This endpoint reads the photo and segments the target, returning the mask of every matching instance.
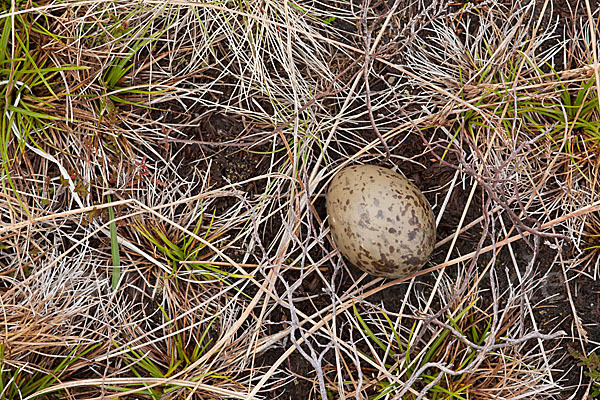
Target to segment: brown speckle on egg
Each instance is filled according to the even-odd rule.
[[[335,241],[341,253],[353,264],[365,272],[382,277],[395,278],[407,275],[421,268],[428,260],[433,250],[436,235],[434,215],[430,206],[423,194],[403,176],[383,167],[368,165],[359,166],[355,165],[341,170],[332,180],[328,189],[326,203],[330,227]],[[377,196],[374,201],[364,202],[375,192]]]

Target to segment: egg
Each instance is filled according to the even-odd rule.
[[[355,165],[344,168],[335,175],[328,188],[326,198],[326,206],[331,234],[340,252],[354,265],[365,272],[379,277],[392,278],[403,277],[423,267],[429,259],[434,247],[436,236],[435,222],[432,209],[422,192],[403,176],[389,169],[373,165]]]

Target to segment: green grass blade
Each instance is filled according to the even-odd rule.
[[[113,266],[112,277],[112,286],[113,290],[117,290],[120,279],[121,270],[120,267],[120,260],[118,243],[117,236],[117,229],[115,219],[114,211],[112,206],[108,207],[110,221],[110,231],[111,249]],[[111,196],[109,194],[107,198],[110,203],[111,201]]]

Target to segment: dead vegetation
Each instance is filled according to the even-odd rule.
[[[593,349],[600,339],[600,329],[580,307],[579,297],[592,300],[598,278],[599,199],[597,177],[600,136],[598,13],[592,2],[512,1],[281,2],[111,1],[0,1],[0,184],[0,399],[209,399],[327,398],[424,399],[544,399],[579,398],[599,392]],[[402,171],[422,188],[434,208],[441,240],[427,269],[389,282],[360,274],[342,259],[330,237],[323,200],[328,181],[342,166],[352,163],[375,163]]]

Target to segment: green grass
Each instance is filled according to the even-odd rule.
[[[594,351],[587,356],[569,346],[569,353],[572,358],[576,360],[578,365],[585,368],[585,373],[590,379],[592,388],[590,394],[591,398],[597,398],[600,394],[600,358]]]
[[[16,14],[11,16],[0,16],[0,157],[2,162],[3,190],[10,189],[20,203],[22,210],[28,211],[11,176],[11,167],[20,159],[20,155],[28,148],[44,149],[41,142],[52,143],[48,131],[54,127],[54,123],[62,119],[62,108],[57,106],[65,94],[59,73],[86,68],[73,66],[56,66],[52,64],[47,54],[40,46],[45,40],[49,41],[53,38],[47,34],[48,20],[42,17],[34,18],[32,13],[16,13],[20,9],[11,7],[4,9]],[[27,2],[15,2],[15,6],[24,6]]]
[[[214,317],[200,333],[180,326],[177,321],[171,321],[170,334],[164,341],[169,343],[163,354],[143,353],[139,350],[131,349],[123,355],[123,360],[130,372],[137,378],[151,377],[156,378],[168,378],[183,370],[190,372],[190,368],[204,353],[213,341],[211,337],[211,327],[218,317]],[[168,384],[150,387],[146,385],[133,384],[110,388],[117,391],[126,391],[139,388],[139,394],[144,394],[154,400],[159,400],[168,394],[182,389],[179,385]],[[192,378],[192,381],[216,379],[222,379],[229,380],[229,378],[212,372],[202,372]],[[161,308],[164,318],[169,320],[168,314]],[[159,360],[153,360],[154,356],[158,356]]]
[[[205,242],[214,242],[224,234],[218,231],[212,233],[211,231],[215,218],[215,213],[213,213],[207,226],[203,228],[204,216],[203,209],[195,224],[191,235],[178,231],[170,231],[163,225],[159,223],[143,223],[139,221],[135,224],[135,228],[149,244],[166,257],[171,268],[171,277],[175,277],[182,267],[190,271],[199,271],[201,277],[212,279],[216,276],[220,279],[232,278],[237,279],[247,278],[247,276],[226,271],[213,265],[209,262],[202,262],[203,258],[208,256],[211,252],[207,247]],[[204,239],[199,242],[198,237]],[[187,261],[191,263],[181,263]],[[200,232],[204,229],[203,233]]]
[[[156,41],[162,37],[171,25],[171,20],[161,21],[163,29],[155,29],[154,24],[159,22],[151,18],[140,25],[131,25],[127,22],[150,10],[140,4],[128,13],[117,17],[109,12],[101,17],[107,19],[107,23],[104,29],[106,34],[119,46],[113,50],[117,53],[103,73],[100,82],[109,94],[101,106],[101,110],[108,109],[109,113],[115,108],[114,104],[120,104],[138,106],[144,105],[145,100],[132,101],[129,97],[138,97],[146,95],[156,95],[167,92],[164,90],[147,90],[136,87],[127,77],[137,65],[136,56],[143,50],[152,53]],[[160,15],[170,5],[166,2],[152,12],[156,15]]]
[[[473,63],[474,73],[478,78],[476,82],[467,83],[460,72],[460,85],[463,101],[474,100],[473,104],[479,111],[470,109],[458,114],[452,122],[455,139],[463,128],[475,144],[480,130],[500,129],[512,140],[524,140],[511,137],[516,123],[520,126],[520,130],[528,135],[526,138],[534,138],[545,132],[558,150],[567,131],[571,138],[565,144],[565,150],[571,157],[574,166],[580,170],[587,180],[591,180],[579,165],[580,155],[590,151],[598,151],[600,144],[600,111],[594,76],[576,76],[571,79],[563,80],[558,72],[546,63],[545,70],[533,63],[529,57],[525,57],[523,52],[519,50],[504,68],[495,68],[491,65]],[[472,95],[467,95],[473,88],[484,92],[473,99]],[[493,51],[488,48],[488,56],[492,57]],[[529,70],[524,77],[523,70]]]
[[[382,364],[390,373],[405,382],[421,371],[415,382],[414,390],[426,394],[430,400],[467,400],[477,396],[478,382],[479,377],[475,370],[456,375],[449,375],[434,367],[422,371],[422,367],[429,363],[437,363],[448,366],[453,370],[460,371],[468,368],[479,354],[479,350],[466,344],[464,340],[477,346],[483,347],[491,334],[492,318],[481,313],[474,300],[454,316],[447,315],[443,322],[448,326],[454,328],[456,332],[446,328],[440,329],[426,347],[418,348],[414,345],[408,346],[407,343],[412,343],[417,321],[413,323],[412,327],[408,333],[397,330],[388,315],[381,310],[378,322],[369,323],[363,319],[354,304],[354,315],[358,323],[356,328],[361,330],[374,349],[384,356]],[[397,396],[401,390],[406,389],[405,385],[389,381],[383,376],[377,383],[377,394],[372,397],[373,400],[378,400],[391,396]],[[490,351],[486,356],[488,363],[510,364],[514,362],[521,368],[529,367]],[[495,384],[500,389],[503,383],[501,377],[496,380],[490,379],[485,386],[488,390]],[[418,397],[409,392],[402,395],[402,400],[412,400]],[[365,354],[372,362],[378,363],[373,356]],[[429,390],[424,389],[430,384]],[[494,342],[500,342],[499,337]],[[460,339],[455,332],[460,334]]]
[[[5,349],[4,345],[0,345],[0,400],[13,400],[27,397],[36,398],[35,393],[51,387],[73,372],[73,369],[80,360],[99,346],[98,344],[86,347],[79,345],[74,348],[54,366],[47,365],[49,357],[38,366],[25,364],[18,367],[8,364],[5,359]]]
[[[111,221],[110,226],[110,233],[111,251],[113,267],[112,276],[112,286],[113,290],[117,290],[120,281],[121,275],[119,248],[118,240],[117,235],[117,230],[114,211],[112,206],[108,208],[109,216]],[[107,197],[108,202],[112,202],[110,194]]]

